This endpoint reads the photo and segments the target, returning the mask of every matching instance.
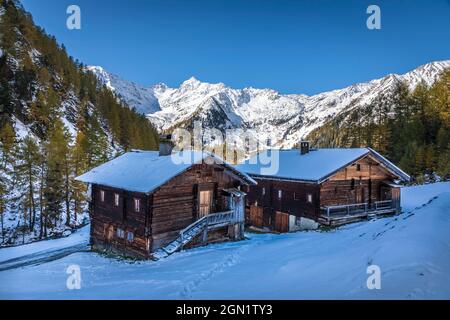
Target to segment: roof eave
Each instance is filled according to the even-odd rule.
[[[376,151],[369,147],[367,149],[377,158],[383,163],[385,164],[387,169],[397,175],[401,181],[405,182],[409,182],[411,181],[411,177],[401,169]]]
[[[256,179],[272,180],[281,181],[285,181],[292,182],[301,183],[318,184],[319,182],[318,180],[298,179],[294,178],[290,178],[273,176],[268,176],[256,174],[249,173],[250,176]]]

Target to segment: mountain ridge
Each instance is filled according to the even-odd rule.
[[[343,112],[368,104],[377,96],[389,93],[401,81],[405,81],[412,90],[422,81],[429,86],[434,83],[442,72],[450,66],[450,59],[424,64],[404,74],[389,74],[384,77],[313,95],[297,94],[282,94],[270,88],[260,89],[251,87],[236,89],[227,86],[223,83],[207,83],[191,77],[185,81],[177,88],[172,88],[162,83],[147,87],[138,85],[109,73],[101,67],[90,66],[87,68],[129,105],[135,107],[137,111],[145,114],[155,127],[160,131],[169,131],[177,127],[191,127],[194,121],[199,121],[206,127],[214,127],[221,130],[232,129],[246,129],[254,136],[264,140],[270,139],[276,146],[291,148],[300,140],[332,118]],[[220,113],[219,105],[227,117],[219,117],[216,122],[211,113]]]

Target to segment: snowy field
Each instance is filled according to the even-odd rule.
[[[304,232],[279,235],[263,234],[248,234],[248,241],[213,245],[177,253],[166,259],[156,262],[128,262],[104,257],[88,251],[88,226],[64,239],[53,240],[0,250],[0,299],[7,299],[239,299],[450,299],[450,182],[402,189],[402,204],[404,211],[400,216],[353,224],[328,232]],[[379,265],[382,273],[380,290],[368,290],[366,284],[367,276],[367,266],[372,264]],[[74,264],[81,267],[81,290],[70,290],[66,288],[67,267]]]

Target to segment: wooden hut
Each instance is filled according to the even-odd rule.
[[[224,162],[211,153],[190,151],[172,153],[163,148],[165,153],[138,151],[129,152],[88,172],[76,179],[89,184],[90,196],[91,241],[93,250],[106,250],[140,258],[160,258],[186,247],[227,240],[238,240],[243,238],[244,226],[244,209],[245,195],[243,187],[255,184],[254,180],[244,173]]]
[[[400,181],[407,181],[411,178],[399,168],[375,151],[369,148],[347,149],[316,149],[310,150],[308,142],[302,142],[300,150],[279,150],[279,157],[273,157],[278,163],[278,170],[272,174],[262,174],[264,168],[268,164],[262,164],[258,155],[237,166],[239,170],[247,173],[259,183],[249,187],[247,199],[246,214],[247,223],[253,227],[281,232],[285,232],[316,227],[320,224],[329,225],[339,225],[364,219],[373,216],[400,212]]]

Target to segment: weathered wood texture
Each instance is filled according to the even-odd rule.
[[[253,177],[259,185],[249,187],[247,199],[247,224],[257,227],[267,227],[276,231],[285,230],[283,216],[279,213],[312,219],[319,222],[320,208],[327,206],[363,203],[371,204],[375,202],[390,199],[392,188],[384,184],[383,181],[391,181],[396,178],[374,158],[369,155],[332,174],[323,184],[287,181],[281,181],[273,179]],[[395,197],[399,198],[398,194],[394,193]]]
[[[147,258],[153,252],[176,238],[180,231],[199,218],[198,209],[198,194],[200,190],[211,190],[213,194],[211,213],[224,211],[228,209],[228,197],[223,194],[221,190],[245,185],[245,183],[231,171],[219,165],[200,164],[193,167],[170,180],[150,194],[136,193],[104,186],[93,186],[90,208],[92,225],[91,232],[91,242],[94,249],[112,251],[142,258]],[[224,228],[211,232],[208,236],[209,241],[216,241],[228,236],[228,228]],[[134,199],[140,199],[140,209],[138,213],[134,208]],[[118,228],[124,231],[124,238],[119,237],[117,232]],[[119,194],[119,204],[115,206],[115,194]],[[133,233],[133,240],[127,240],[128,232]],[[104,191],[104,201],[101,201],[101,191]],[[194,241],[193,246],[199,242]]]
[[[278,232],[288,232],[289,230],[289,215],[285,213],[276,211],[278,212],[275,213],[275,226],[274,230]]]
[[[383,181],[390,180],[394,178],[388,171],[370,157],[365,157],[359,161],[337,172],[321,185],[320,192],[320,204],[322,207],[335,205],[339,205],[363,203],[373,203],[377,201],[386,200],[382,192]]]
[[[144,194],[129,192],[104,186],[94,185],[92,189],[92,201],[90,206],[91,230],[91,243],[95,249],[103,250],[102,249],[115,251],[119,253],[126,253],[133,256],[144,258],[148,256],[147,246],[148,238],[146,234],[146,213],[149,207],[148,196]],[[134,199],[140,199],[140,208],[139,212],[134,211]],[[119,195],[119,205],[115,207],[114,198],[115,193]],[[120,227],[124,232],[124,238],[118,237],[117,231]],[[127,241],[127,232],[133,232],[133,241]],[[104,201],[101,201],[100,196],[102,190],[105,196]]]
[[[248,218],[246,222],[251,225],[255,227],[260,228],[264,227],[263,207],[260,207],[252,205],[249,209],[249,212],[247,216]]]
[[[221,190],[234,187],[239,187],[241,183],[234,174],[220,166],[214,165],[201,164],[194,166],[182,174],[170,180],[160,188],[154,192],[153,199],[151,232],[152,234],[152,250],[154,251],[175,239],[180,231],[198,219],[198,191],[203,190],[211,190],[213,193],[212,212],[218,212],[225,211],[228,205],[225,198],[221,193]]]
[[[320,192],[320,188],[317,184],[283,181],[261,179],[255,178],[258,182],[258,186],[251,186],[247,198],[248,199],[247,204],[264,208],[264,209],[269,208],[270,214],[274,214],[275,211],[284,212],[295,216],[312,217],[312,218],[319,214],[320,204],[319,198]],[[308,202],[308,194],[312,197],[310,202]],[[281,198],[279,193],[281,190]],[[266,215],[267,210],[264,210]]]

